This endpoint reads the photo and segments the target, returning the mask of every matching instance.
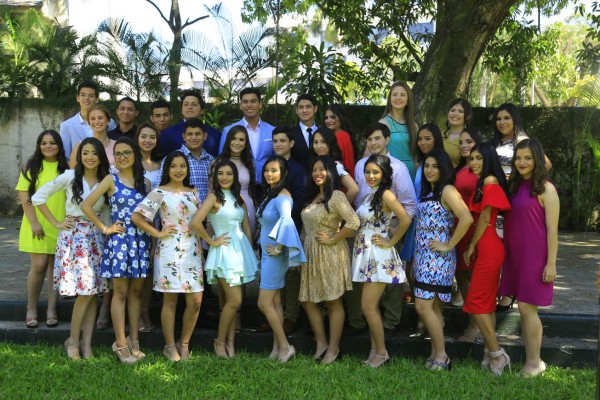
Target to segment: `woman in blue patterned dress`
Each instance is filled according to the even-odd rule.
[[[403,237],[411,222],[411,218],[390,189],[392,181],[392,168],[388,157],[380,155],[371,155],[365,163],[364,171],[366,181],[373,192],[365,200],[357,211],[360,221],[360,227],[357,233],[353,250],[353,282],[363,282],[361,303],[363,313],[368,323],[371,337],[371,345],[369,355],[365,363],[370,366],[376,368],[386,362],[389,358],[385,345],[384,329],[379,308],[379,301],[388,284],[402,284],[406,279],[401,260],[394,246]],[[400,222],[392,237],[387,237],[390,226],[391,213],[397,216]]]
[[[460,194],[453,185],[455,176],[450,158],[447,153],[439,149],[433,149],[425,157],[421,179],[422,183],[420,199],[415,212],[416,232],[416,248],[414,265],[415,285],[415,307],[431,338],[431,353],[425,365],[427,369],[441,369],[450,370],[451,362],[445,351],[443,328],[443,302],[450,302],[452,283],[456,268],[456,246],[474,220]],[[452,235],[451,233],[456,215],[458,223]]]
[[[289,344],[283,328],[283,309],[281,299],[281,290],[285,285],[285,276],[289,267],[298,266],[306,260],[300,239],[291,216],[293,201],[289,192],[286,188],[288,171],[287,162],[284,158],[277,156],[270,156],[263,167],[263,189],[266,194],[257,211],[257,220],[261,227],[259,242],[261,246],[261,278],[258,302],[258,306],[265,316],[272,329],[274,337],[273,349],[268,358],[274,359],[278,358],[280,362],[286,362],[295,355],[295,348]]]
[[[113,351],[120,361],[127,364],[133,364],[145,356],[139,349],[138,333],[141,302],[141,289],[148,270],[149,261],[150,237],[131,222],[131,215],[137,205],[147,194],[149,183],[145,178],[139,149],[130,138],[120,137],[114,147],[114,156],[118,173],[106,176],[81,205],[81,209],[90,221],[100,229],[108,237],[105,245],[101,269],[103,278],[112,279],[113,295],[111,306],[111,313],[116,339],[112,346]],[[109,197],[112,225],[106,226],[93,210],[93,205],[106,193]],[[130,337],[125,336],[125,307],[127,303]]]
[[[217,158],[212,179],[213,192],[208,195],[192,221],[192,225],[199,234],[210,246],[205,267],[209,284],[219,284],[223,291],[224,295],[218,329],[217,337],[214,342],[215,353],[218,357],[227,358],[233,358],[235,354],[234,342],[235,336],[235,317],[241,306],[243,296],[242,285],[254,280],[257,272],[257,261],[251,244],[252,234],[245,201],[241,194],[242,188],[238,175],[238,171],[234,161],[224,158]],[[213,237],[209,236],[203,224],[207,216],[215,233]]]

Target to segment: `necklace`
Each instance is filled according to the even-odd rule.
[[[104,146],[105,145],[111,140],[107,135],[104,140],[101,140],[101,142]]]

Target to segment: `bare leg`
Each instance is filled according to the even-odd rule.
[[[495,314],[494,313],[490,314],[473,314],[475,321],[479,328],[484,339],[484,347],[490,350],[490,353],[492,353],[500,350],[500,346],[499,346],[495,332]],[[506,361],[505,355],[499,357],[490,359],[491,364],[497,368],[500,368]]]
[[[165,293],[163,295],[163,303],[161,313],[161,325],[166,346],[165,347],[165,355],[167,355],[167,351],[169,348],[169,358],[173,361],[179,361],[180,357],[175,348],[175,340],[174,336],[175,322],[175,314],[179,293]]]
[[[336,360],[340,351],[339,347],[344,325],[345,313],[343,306],[342,298],[341,297],[335,300],[327,302],[329,317],[329,326],[330,328],[329,343],[327,352],[323,358],[322,363],[328,364]]]
[[[149,311],[152,296],[153,282],[153,276],[147,276],[144,280],[142,288],[141,297],[141,308],[139,328],[144,332],[151,332],[155,329],[150,318]]]
[[[113,297],[111,303],[111,316],[116,339],[117,347],[123,348],[128,346],[126,339],[125,328],[125,310],[130,280],[126,278],[112,278],[113,286]]]
[[[27,315],[28,319],[34,318],[37,319],[37,308],[40,295],[43,285],[47,270],[48,262],[48,255],[42,254],[30,253],[30,257],[31,265],[28,273],[27,286],[28,293],[27,294],[28,299],[27,310]]]
[[[456,270],[456,278],[459,289],[462,295],[463,299],[467,300],[468,291],[470,283],[470,278],[472,271],[468,270]],[[474,342],[479,334],[479,329],[476,324],[471,314],[468,314],[469,321],[467,326],[464,332],[458,339],[459,341],[468,342]]]
[[[445,351],[445,346],[443,330],[443,324],[441,316],[441,307],[435,304],[436,301],[440,301],[435,298],[431,300],[416,298],[415,306],[421,320],[424,324],[431,337],[432,346],[430,358],[436,361],[442,362],[446,362],[448,357]]]
[[[53,285],[54,265],[55,255],[47,255],[47,284],[48,296],[47,313],[47,317],[57,317],[57,311],[58,291],[54,289]]]
[[[103,294],[103,300],[99,311],[98,320],[96,321],[96,325],[98,329],[106,329],[109,324],[109,316],[111,308],[112,299],[112,295],[113,291],[109,290]]]
[[[371,349],[368,360],[369,363],[375,354],[382,356],[387,354],[385,343],[385,338],[383,325],[379,308],[379,302],[387,284],[383,283],[364,283],[362,290],[361,307],[369,328],[371,339]]]
[[[87,316],[92,299],[96,297],[95,295],[90,296],[86,296],[78,295],[74,303],[71,320],[70,338],[70,342],[74,348],[79,349],[80,343],[80,338],[82,327]]]
[[[234,351],[235,323],[234,321],[237,313],[240,308],[242,300],[242,286],[231,286],[223,279],[219,277],[219,283],[224,295],[224,303],[219,322],[217,339],[227,347],[227,353],[229,357],[233,357]]]
[[[274,358],[279,354],[286,354],[289,350],[290,346],[284,331],[283,328],[283,310],[280,295],[280,290],[272,290],[260,289],[259,292],[258,303],[258,307],[265,316],[272,329],[274,337],[274,341],[273,352],[278,351]]]
[[[189,359],[189,348],[188,346],[198,319],[203,297],[203,292],[198,292],[194,293],[185,293],[186,307],[183,316],[183,323],[180,344],[180,352],[181,359]]]
[[[313,357],[316,359],[329,347],[328,344],[325,332],[323,318],[321,310],[316,303],[308,302],[309,301],[301,303],[305,310],[315,337],[316,343],[316,351]],[[337,354],[337,349],[334,353]]]
[[[92,337],[95,325],[96,316],[98,299],[97,295],[92,295],[87,307],[84,320],[83,319],[81,346],[82,354],[83,358],[92,358],[93,354],[91,345],[92,341]]]
[[[543,331],[543,327],[538,315],[538,308],[536,305],[520,302],[519,305],[519,311],[522,321],[522,328],[526,354],[526,360],[523,366],[523,373],[533,373],[545,369],[545,368],[542,364],[540,353]]]
[[[127,297],[127,307],[129,326],[129,336],[131,341],[138,341],[139,333],[139,327],[141,304],[141,294],[145,279],[143,278],[138,278],[130,280]]]

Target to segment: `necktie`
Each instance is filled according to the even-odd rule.
[[[308,147],[310,148],[312,141],[313,134],[312,133],[312,128],[308,127],[306,131],[307,131],[308,137]]]

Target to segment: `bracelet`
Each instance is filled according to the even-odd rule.
[[[283,251],[282,250],[278,250],[277,246],[275,246],[273,247],[273,251],[275,254],[279,254]]]

